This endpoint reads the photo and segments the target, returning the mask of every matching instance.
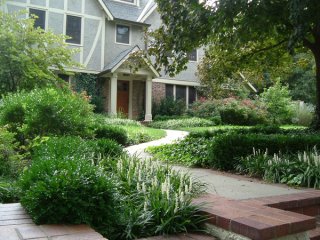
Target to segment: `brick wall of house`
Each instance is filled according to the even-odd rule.
[[[165,99],[166,91],[165,84],[163,83],[153,83],[152,86],[152,91],[153,101],[157,103],[159,103],[164,97]]]
[[[102,94],[104,102],[104,110],[107,114],[109,111],[109,101],[110,89],[109,91],[110,85],[110,80],[108,79],[103,79],[103,82],[101,82],[102,88]]]
[[[132,102],[132,115],[133,119],[139,119],[139,117],[142,117],[145,111],[145,82],[143,81],[133,81]]]

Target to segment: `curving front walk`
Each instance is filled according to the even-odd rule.
[[[179,166],[174,166],[174,168],[181,171],[188,172],[195,178],[207,184],[207,191],[210,193],[231,199],[246,199],[282,195],[304,192],[304,190],[294,189],[281,184],[268,184],[262,181],[227,173],[224,173],[208,169],[198,168],[190,168]],[[178,141],[184,138],[188,135],[189,132],[172,130],[166,130],[167,136],[164,138],[150,142],[137,145],[131,146],[126,149],[130,155],[136,155],[142,158],[149,158],[152,156],[144,151],[148,146],[158,146],[164,144],[170,144],[176,141]]]

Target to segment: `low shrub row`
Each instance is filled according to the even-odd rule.
[[[238,162],[239,158],[244,157],[251,154],[253,148],[258,149],[267,149],[270,154],[281,152],[290,154],[312,149],[315,146],[320,144],[320,135],[294,135],[272,134],[268,135],[262,134],[243,134],[231,133],[218,136],[213,139],[211,147],[209,151],[209,160],[210,158],[209,166],[224,170],[234,170]]]
[[[313,150],[301,152],[294,154],[284,154],[280,153],[271,155],[266,151],[257,150],[253,149],[253,154],[246,157],[241,158],[237,167],[237,171],[252,176],[262,178],[268,181],[279,183],[285,183],[289,185],[302,186],[307,187],[320,188],[320,158],[318,150],[315,147]]]

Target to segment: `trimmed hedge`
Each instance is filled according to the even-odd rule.
[[[288,135],[293,134],[297,135],[302,134],[317,134],[317,132],[314,132],[308,129],[283,129],[276,125],[266,126],[262,125],[260,125],[248,128],[243,127],[241,128],[231,128],[221,129],[202,131],[196,132],[198,131],[192,132],[188,136],[195,137],[201,137],[210,138],[224,134],[233,134],[231,133],[238,134],[267,134],[265,135],[274,134],[279,134]]]
[[[231,133],[218,136],[214,138],[209,152],[210,166],[224,170],[233,170],[236,166],[240,158],[252,154],[252,148],[264,150],[268,149],[269,154],[279,153],[279,151],[290,154],[302,151],[311,150],[315,146],[320,146],[320,135],[306,135],[298,134],[294,135],[272,134],[267,135],[265,134],[243,134]]]
[[[85,223],[94,226],[104,227],[109,231],[108,226],[112,226],[114,220],[118,218],[115,215],[116,211],[115,193],[117,192],[114,181],[98,167],[93,165],[88,160],[70,159],[67,161],[64,159],[51,159],[50,161],[44,160],[34,162],[29,169],[25,171],[18,183],[22,191],[21,203],[32,218],[35,223],[40,224],[76,224]]]
[[[123,128],[115,126],[99,125],[94,129],[95,138],[100,139],[111,139],[122,145],[126,145],[128,142],[128,137],[126,132]]]

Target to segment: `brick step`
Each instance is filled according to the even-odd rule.
[[[308,233],[309,233],[310,240],[320,240],[320,226],[317,226],[317,228],[309,231]]]
[[[195,203],[206,203],[202,210],[209,218],[208,223],[224,230],[238,234],[254,240],[267,240],[305,232],[316,228],[316,219],[314,216],[319,215],[320,195],[320,191],[313,191],[300,194],[293,194],[274,197],[245,200],[239,201],[231,200],[210,194],[196,200]],[[299,207],[305,209],[305,214],[294,212],[286,209],[295,209]]]
[[[202,234],[180,234],[178,235],[160,236],[158,236],[146,238],[138,239],[141,240],[217,240],[214,237]]]

